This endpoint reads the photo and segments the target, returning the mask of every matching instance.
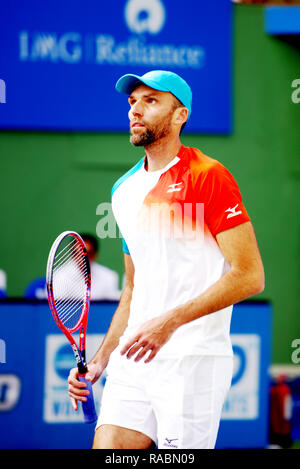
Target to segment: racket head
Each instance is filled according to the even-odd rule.
[[[85,382],[89,393],[87,400],[82,403],[85,423],[94,423],[97,419],[92,389],[92,383],[85,378],[87,367],[85,359],[85,342],[87,321],[90,303],[91,287],[91,278],[90,267],[87,250],[83,240],[79,234],[73,231],[65,231],[58,236],[51,247],[48,258],[46,274],[46,280],[49,306],[53,316],[57,324],[69,340],[76,358],[79,374],[79,380]],[[79,341],[79,347],[71,334],[80,328]]]
[[[91,280],[90,266],[86,247],[80,235],[73,231],[65,231],[58,236],[51,247],[48,258],[46,276],[46,280],[49,305],[53,316],[60,329],[64,332],[71,342],[70,335],[80,328],[81,334],[85,335],[88,313],[90,304]]]

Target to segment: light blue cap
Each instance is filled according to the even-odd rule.
[[[129,95],[138,85],[142,83],[154,89],[171,93],[188,109],[190,118],[192,102],[192,92],[190,87],[185,80],[175,73],[169,71],[159,70],[153,70],[141,76],[130,74],[126,74],[119,79],[116,84],[116,90],[121,93],[127,94]]]

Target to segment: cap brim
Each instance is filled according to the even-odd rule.
[[[169,91],[169,90],[159,85],[153,81],[149,80],[146,80],[139,76],[132,74],[126,74],[119,79],[116,84],[116,90],[121,93],[129,95],[136,87],[139,83],[144,84],[154,89],[161,91]]]

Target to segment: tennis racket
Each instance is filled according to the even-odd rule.
[[[85,345],[88,314],[89,314],[91,282],[90,267],[86,247],[80,235],[72,231],[65,231],[57,237],[52,246],[49,254],[47,266],[46,279],[49,305],[53,316],[58,326],[66,336],[70,343],[74,353],[79,373],[79,380],[86,383],[89,394],[86,401],[82,402],[85,423],[92,423],[96,421],[97,417],[95,408],[91,382],[84,378],[87,372],[86,355],[86,349]],[[79,343],[78,346],[73,335],[79,329]]]

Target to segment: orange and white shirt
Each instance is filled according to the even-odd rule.
[[[145,158],[141,159],[136,165],[115,183],[112,190],[112,209],[122,235],[124,252],[131,255],[135,270],[133,295],[131,300],[129,322],[120,342],[125,343],[143,323],[197,297],[225,274],[229,266],[216,241],[216,234],[250,220],[243,203],[238,186],[232,175],[220,162],[205,155],[200,150],[182,146],[178,154],[167,166],[159,171],[149,172],[145,169]],[[157,359],[187,355],[232,355],[232,348],[229,334],[232,309],[231,306],[188,323],[178,328],[168,341],[157,354]]]

